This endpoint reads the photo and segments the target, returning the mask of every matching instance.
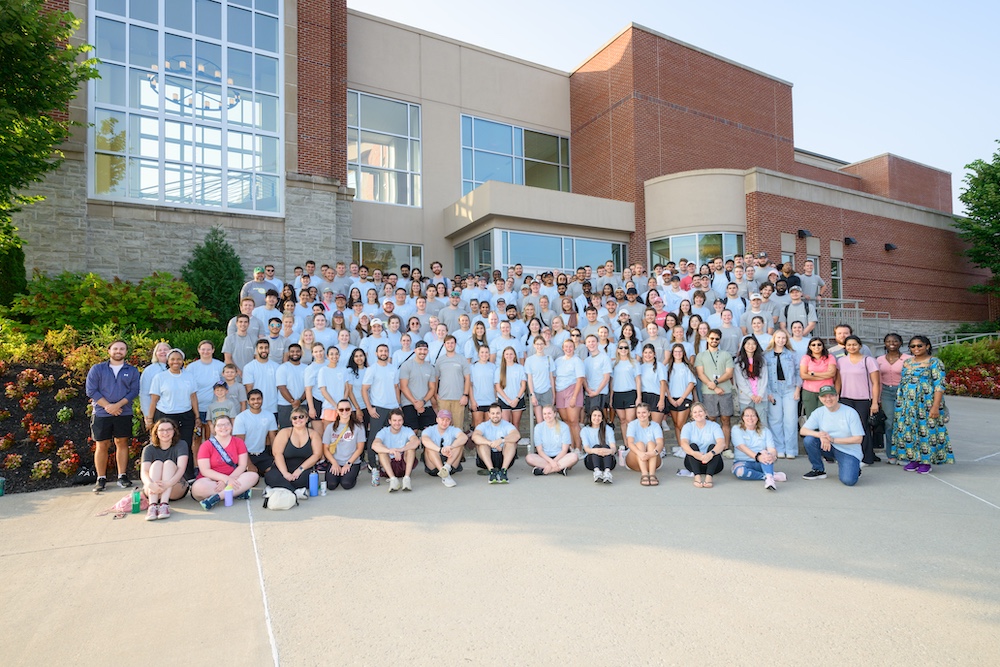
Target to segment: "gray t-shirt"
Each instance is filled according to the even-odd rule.
[[[153,463],[159,461],[164,462],[171,461],[176,465],[180,456],[190,456],[190,449],[188,445],[185,441],[181,440],[167,448],[163,449],[151,443],[146,445],[142,450],[141,459],[143,463]]]
[[[224,342],[222,350],[223,354],[231,354],[233,363],[241,370],[254,359],[255,353],[255,347],[257,339],[248,333],[245,337],[237,334],[227,335]]]
[[[407,380],[409,393],[419,401],[427,394],[430,383],[437,379],[437,370],[427,359],[422,363],[418,363],[415,357],[402,364],[399,370],[399,381]],[[400,406],[414,405],[401,391]]]
[[[456,351],[455,356],[449,357],[445,351],[440,355],[436,364],[436,368],[439,378],[437,392],[439,400],[447,400],[451,401],[460,400],[464,393],[465,377],[470,375],[471,366],[467,359]]]
[[[809,276],[800,274],[798,275],[804,299],[815,300],[821,290],[827,283],[817,274]]]

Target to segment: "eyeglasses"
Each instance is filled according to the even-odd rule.
[[[348,413],[352,411],[352,408],[337,408],[337,412],[343,412]]]
[[[820,342],[816,342],[814,343],[810,343],[810,347],[822,347],[822,343]]]

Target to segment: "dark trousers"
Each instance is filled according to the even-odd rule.
[[[721,455],[715,455],[708,463],[704,463],[690,455],[686,455],[684,461],[685,468],[696,475],[716,475],[722,471],[724,463]],[[691,443],[691,448],[700,451],[697,445]]]
[[[868,419],[870,415],[871,403],[871,399],[851,399],[841,397],[839,402],[852,408],[858,413],[865,431],[864,438],[862,442],[862,451],[863,455],[862,462],[869,465],[875,463],[874,444],[872,430],[868,423]]]
[[[346,474],[342,475],[335,475],[328,470],[325,477],[328,490],[333,490],[339,486],[346,490],[353,488],[356,485],[358,476],[361,469],[361,463],[358,461],[351,466]]]

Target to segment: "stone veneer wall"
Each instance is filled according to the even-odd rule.
[[[291,276],[292,268],[308,259],[331,263],[338,259],[349,260],[351,249],[351,199],[346,188],[329,179],[289,174],[286,179],[285,219],[198,210],[129,204],[92,200],[88,202],[85,163],[78,159],[67,159],[60,168],[31,191],[44,196],[45,201],[25,207],[14,219],[25,241],[26,267],[29,277],[35,270],[50,274],[66,271],[93,272],[107,278],[137,280],[157,270],[177,275],[190,258],[192,250],[215,225],[221,225],[249,275],[255,265],[274,263],[279,277]]]

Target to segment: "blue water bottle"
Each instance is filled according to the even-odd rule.
[[[309,495],[312,497],[316,497],[319,492],[319,487],[318,474],[315,472],[311,472],[308,479],[309,487]]]

